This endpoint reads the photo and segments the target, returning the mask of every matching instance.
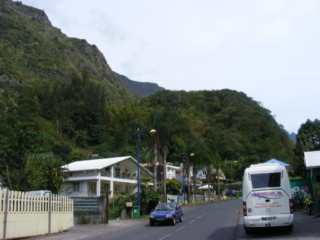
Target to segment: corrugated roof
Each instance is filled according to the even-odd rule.
[[[291,165],[284,162],[280,161],[276,159],[271,159],[265,162],[266,163],[279,163],[279,165],[285,166],[288,167],[286,166],[291,166]]]
[[[311,152],[304,152],[304,161],[307,169],[316,168],[320,168],[320,151],[313,151]]]
[[[122,157],[107,158],[101,159],[95,159],[78,161],[70,163],[66,165],[62,166],[62,168],[67,168],[69,172],[70,171],[82,171],[95,170],[99,170],[125,160],[131,159],[133,162],[137,163],[137,160],[130,156],[124,156]],[[152,174],[150,171],[145,168],[141,166],[141,168],[143,168],[148,172],[151,174]]]

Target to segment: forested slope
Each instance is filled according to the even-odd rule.
[[[165,161],[166,157],[175,164],[181,164],[181,154],[192,150],[197,154],[194,163],[194,168],[212,164],[216,166],[227,160],[237,161],[239,167],[236,178],[240,180],[243,168],[253,163],[262,162],[274,158],[287,162],[291,161],[293,145],[286,134],[271,115],[269,111],[244,93],[231,90],[193,91],[189,92],[164,90],[142,99],[134,96],[113,73],[103,56],[96,46],[88,44],[85,40],[68,38],[58,29],[53,27],[43,11],[8,0],[0,0],[0,178],[2,183],[12,189],[21,190],[47,189],[57,193],[63,181],[63,174],[60,170],[61,165],[74,161],[88,158],[89,153],[97,153],[101,157],[123,156],[128,155],[136,157],[137,129],[145,130],[153,126],[158,133],[152,138],[145,133],[141,139],[141,162]],[[154,88],[147,90],[158,91]]]
[[[0,0],[0,77],[1,75],[0,87],[10,86],[18,84],[29,85],[60,82],[68,81],[74,72],[79,73],[83,70],[87,70],[90,74],[93,80],[105,86],[107,98],[113,100],[133,96],[130,92],[114,74],[108,65],[104,56],[95,45],[91,45],[84,39],[69,38],[58,29],[52,26],[44,11],[15,2],[8,0]]]
[[[145,106],[172,108],[180,113],[190,119],[199,139],[206,137],[208,132],[213,131],[219,136],[232,139],[231,143],[233,151],[220,155],[222,159],[237,159],[242,156],[250,163],[259,162],[263,162],[271,158],[276,158],[285,161],[290,161],[292,158],[292,150],[294,146],[292,142],[270,113],[270,111],[254,100],[243,93],[227,89],[219,90],[190,92],[180,91],[176,92],[168,91],[159,92],[142,101]]]

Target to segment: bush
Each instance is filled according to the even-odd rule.
[[[78,223],[81,224],[89,224],[90,223],[90,219],[82,215],[81,216],[81,217]]]
[[[109,210],[108,215],[110,220],[119,218],[121,215],[122,210],[126,207],[126,202],[133,202],[135,205],[137,201],[137,197],[136,194],[132,194],[132,195],[123,196],[119,196],[119,197],[115,199],[113,203],[109,204]]]

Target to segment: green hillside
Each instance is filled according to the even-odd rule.
[[[0,7],[0,76],[2,76],[1,86],[18,84],[31,85],[68,81],[74,72],[79,73],[83,70],[87,70],[90,74],[92,79],[106,87],[108,99],[121,99],[125,97],[132,97],[132,95],[117,77],[114,76],[103,55],[95,45],[89,45],[85,39],[70,38],[63,34],[60,29],[53,27],[45,13],[41,10],[15,2],[0,0]]]
[[[286,133],[281,126],[275,120],[268,109],[266,109],[257,102],[243,93],[227,89],[222,90],[210,91],[193,91],[189,92],[181,91],[162,91],[142,100],[142,104],[147,107],[173,109],[189,120],[194,133],[193,137],[194,141],[201,141],[204,139],[217,137],[220,143],[226,141],[225,145],[219,153],[219,157],[223,160],[241,160],[245,167],[253,163],[264,162],[272,158],[280,159],[286,162],[291,163],[293,156],[292,150],[294,146],[293,142],[289,139]]]
[[[226,89],[213,91],[173,91],[165,90],[153,84],[142,85],[138,82],[131,81],[122,76],[113,74],[104,57],[96,46],[88,44],[85,40],[69,38],[58,29],[53,27],[43,11],[8,0],[0,0],[0,177],[2,184],[16,190],[27,190],[46,189],[59,192],[64,174],[58,171],[61,165],[77,160],[88,159],[91,152],[103,157],[137,155],[137,129],[144,130],[152,127],[158,131],[152,138],[145,132],[141,137],[141,162],[169,161],[175,164],[181,164],[181,153],[194,152],[196,157],[187,164],[195,169],[210,165],[223,170],[227,177],[240,180],[244,168],[253,163],[263,162],[275,158],[293,164],[293,144],[268,110],[244,93]],[[226,166],[232,162],[237,164],[231,169]],[[133,95],[149,97],[140,98]]]

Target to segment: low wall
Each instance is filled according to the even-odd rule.
[[[23,192],[4,190],[0,190],[0,236],[4,239],[19,238],[53,233],[61,231],[74,226],[73,219],[73,203],[72,199],[62,196],[51,194],[44,196],[38,196]]]
[[[77,224],[82,223],[82,217],[83,217],[91,223],[104,223],[104,217],[106,202],[106,198],[107,197],[104,196],[100,197],[86,197],[72,198],[74,201],[74,223]]]

